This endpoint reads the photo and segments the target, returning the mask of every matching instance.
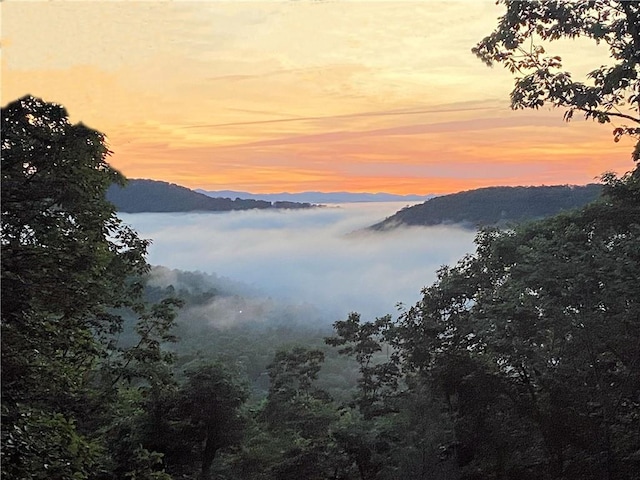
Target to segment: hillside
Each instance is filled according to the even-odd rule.
[[[586,186],[550,186],[528,187],[493,187],[477,189],[433,198],[421,204],[405,208],[368,229],[375,230],[387,230],[402,226],[422,226],[444,224],[460,224],[470,227],[504,225],[551,216],[562,211],[581,207],[597,198],[601,190],[601,185],[591,184]]]
[[[222,211],[281,208],[288,209],[309,208],[314,206],[308,203],[284,202],[276,202],[248,199],[213,198],[181,186],[161,181],[142,179],[131,179],[124,188],[113,184],[107,192],[106,198],[116,206],[118,211],[129,213],[154,212]]]

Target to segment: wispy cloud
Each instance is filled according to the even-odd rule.
[[[485,105],[479,106],[474,106],[475,102],[471,105],[461,106],[449,105],[451,106],[437,106],[421,109],[405,109],[382,111],[373,111],[347,114],[326,116],[314,116],[270,119],[266,120],[238,122],[201,125],[185,125],[180,128],[193,129],[215,128],[233,126],[243,126],[278,123],[288,123],[318,121],[330,122],[341,119],[352,119],[372,117],[390,117],[420,115],[433,115],[441,113],[466,112],[496,110],[495,106],[489,107]]]
[[[526,117],[510,118],[498,117],[476,118],[469,120],[463,120],[422,124],[416,124],[362,131],[345,131],[327,132],[316,134],[300,135],[284,138],[246,143],[241,146],[248,147],[279,145],[289,145],[303,143],[330,142],[345,141],[366,137],[408,136],[432,133],[459,132],[485,130],[506,129],[525,126],[548,126],[550,121],[557,122],[557,117],[544,117],[531,115]]]

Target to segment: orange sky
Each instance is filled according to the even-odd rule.
[[[469,52],[472,46],[490,32],[503,9],[492,0],[397,2],[342,0],[253,1],[35,2],[8,0],[0,4],[2,23],[2,105],[28,93],[65,105],[73,122],[81,121],[107,134],[113,154],[110,162],[130,178],[150,178],[173,182],[193,188],[246,190],[256,193],[311,190],[410,193],[444,193],[491,185],[585,184],[609,169],[621,173],[632,168],[630,141],[612,142],[611,128],[578,119],[563,124],[561,110],[512,111],[508,108],[512,76],[501,68],[487,68]],[[570,41],[553,48],[563,56],[567,68],[579,76],[606,62],[606,51],[583,41]]]

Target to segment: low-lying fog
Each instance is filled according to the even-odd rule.
[[[148,256],[149,263],[175,269],[205,272],[246,284],[248,289],[273,301],[316,306],[330,322],[345,318],[350,311],[358,311],[367,319],[397,312],[396,303],[413,304],[420,298],[420,290],[434,281],[436,271],[442,264],[452,265],[466,253],[472,251],[475,232],[455,227],[402,228],[392,232],[349,234],[379,221],[403,207],[404,203],[353,203],[306,210],[268,211],[258,210],[217,213],[169,213],[119,214],[123,221],[137,230],[141,237],[153,239]]]

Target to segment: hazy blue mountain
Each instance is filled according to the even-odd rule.
[[[433,198],[421,204],[404,208],[391,216],[368,228],[374,230],[387,230],[402,226],[422,226],[442,224],[461,224],[472,227],[497,225],[499,226],[551,216],[562,211],[581,207],[597,199],[601,191],[601,185],[591,184],[583,186],[494,187],[482,188]]]
[[[277,208],[288,209],[309,208],[314,206],[308,203],[301,203],[285,201],[270,201],[251,199],[214,198],[178,185],[166,182],[144,179],[131,179],[124,188],[113,184],[106,193],[107,199],[115,205],[118,211],[130,213],[149,212],[177,212],[200,211],[222,211]]]
[[[254,194],[247,192],[226,190],[218,191],[209,191],[200,189],[196,189],[197,192],[213,197],[225,197],[271,201],[287,201],[311,203],[325,204],[332,203],[379,202],[410,201],[410,202],[423,201],[433,197],[433,195],[400,195],[384,193],[362,193],[340,192],[320,192],[310,191],[298,193],[289,193],[285,192],[272,194]]]

